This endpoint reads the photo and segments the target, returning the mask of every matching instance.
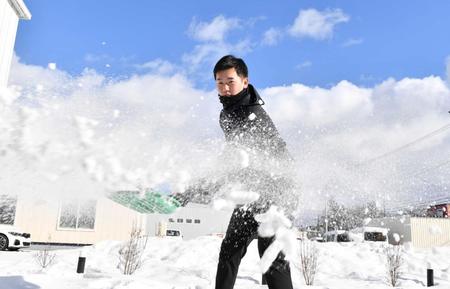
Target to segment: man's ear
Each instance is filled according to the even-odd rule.
[[[244,88],[247,88],[249,83],[248,77],[244,78],[243,82],[244,84]]]

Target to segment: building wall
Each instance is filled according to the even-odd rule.
[[[143,229],[145,228],[145,218],[143,215],[105,198],[97,199],[95,225],[93,230],[58,229],[58,218],[60,207],[60,202],[52,202],[40,199],[29,199],[19,198],[17,202],[15,220],[14,225],[27,232],[31,233],[32,242],[48,242],[51,236],[51,242],[58,243],[85,244],[92,244],[104,240],[127,240],[134,222]]]
[[[5,87],[7,84],[13,53],[14,46],[17,28],[19,19],[17,15],[10,5],[7,0],[2,0],[0,3],[0,63],[0,87]]]
[[[147,217],[147,232],[149,236],[156,236],[158,232],[158,228],[160,223],[168,229],[179,230],[183,236],[184,239],[190,239],[210,234],[225,233],[231,216],[231,211],[221,211],[215,210],[209,206],[189,203],[186,207],[179,208],[175,213],[167,215],[159,214],[149,214]],[[192,219],[192,223],[186,223],[186,219]],[[201,220],[199,224],[194,223],[195,219]],[[182,223],[177,222],[178,219],[183,219]],[[175,221],[173,222],[168,221],[171,217]]]
[[[412,242],[415,247],[424,248],[446,246],[450,246],[450,219],[446,218],[411,218],[411,222]]]

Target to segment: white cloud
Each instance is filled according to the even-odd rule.
[[[221,57],[228,54],[236,54],[237,56],[241,56],[246,54],[252,50],[252,45],[250,41],[246,39],[244,39],[236,43],[217,42],[205,43],[200,44],[195,46],[195,48],[189,53],[183,54],[182,60],[187,68],[188,72],[192,73],[196,72],[200,68],[208,68],[208,70],[206,78],[209,79],[212,77],[211,73],[212,69],[212,65]]]
[[[450,56],[448,56],[446,60],[446,74],[448,83],[450,84]]]
[[[312,62],[310,61],[306,61],[297,65],[296,66],[295,68],[299,70],[310,67],[312,66]]]
[[[98,195],[109,189],[152,187],[165,182],[172,184],[174,189],[182,185],[178,178],[182,171],[196,171],[186,166],[208,162],[203,159],[221,147],[219,143],[200,154],[202,146],[208,146],[208,141],[195,145],[199,139],[216,138],[219,130],[217,123],[217,101],[214,93],[193,88],[192,83],[182,76],[177,74],[170,76],[147,74],[119,81],[112,81],[90,69],[78,76],[71,76],[61,71],[22,64],[15,59],[11,71],[11,93],[0,91],[2,112],[0,123],[9,131],[0,137],[0,159],[9,163],[0,169],[2,176],[0,186],[5,190],[20,194],[32,194],[37,191],[63,197],[74,194]],[[197,152],[189,152],[194,146]]]
[[[275,115],[282,121],[300,121],[305,125],[309,126],[322,125],[333,123],[345,117],[350,117],[354,118],[358,115],[365,115],[370,114],[372,107],[370,90],[358,87],[346,81],[342,81],[330,89],[319,88],[317,87],[313,88],[298,84],[294,84],[289,87],[278,87],[266,89],[263,93],[268,95],[268,98],[276,98],[281,99],[270,109],[274,110]]]
[[[169,74],[173,72],[177,69],[175,65],[168,61],[163,59],[158,58],[148,62],[141,64],[134,65],[137,69],[149,71],[150,73],[161,74]]]
[[[334,29],[337,24],[347,22],[349,21],[350,17],[343,12],[342,10],[338,9],[331,10],[319,11],[315,9],[308,9],[306,10],[301,10],[298,15],[293,24],[289,28],[288,30],[291,36],[296,37],[308,37],[320,40],[331,38],[333,35]]]
[[[4,165],[0,170],[0,185],[4,190],[34,194],[37,190],[60,196],[101,193],[105,189],[114,189],[129,186],[155,186],[165,182],[182,189],[185,180],[210,173],[224,140],[217,122],[220,108],[215,91],[198,90],[183,75],[175,74],[169,76],[153,72],[118,81],[111,81],[91,69],[78,76],[72,76],[63,71],[22,64],[15,59],[11,71],[12,92],[0,91],[0,121],[4,132],[0,137],[0,159]],[[299,84],[258,89],[266,103],[265,108],[274,121],[297,160],[298,180],[302,185],[302,196],[309,200],[307,210],[323,207],[319,200],[326,192],[342,199],[359,201],[365,198],[382,198],[385,194],[393,199],[403,197],[411,201],[416,196],[426,197],[426,182],[439,186],[447,185],[449,167],[443,167],[417,176],[423,169],[444,161],[443,156],[450,155],[450,131],[444,132],[380,161],[362,166],[357,165],[409,142],[448,123],[448,109],[450,105],[450,90],[439,76],[419,79],[389,79],[373,87],[360,87],[344,80],[330,88],[312,87]]]
[[[218,15],[210,22],[198,22],[195,18],[191,21],[188,32],[191,37],[199,41],[205,42],[212,41],[223,41],[225,38],[228,32],[234,29],[239,28],[240,24],[240,20],[236,18],[227,18],[222,15]]]
[[[98,54],[88,53],[84,56],[84,60],[89,63],[102,62],[108,61],[112,61],[113,59],[112,57],[106,54]]]
[[[253,21],[242,22],[240,19],[234,18],[227,18],[221,15],[219,15],[210,22],[199,22],[195,19],[191,22],[188,33],[192,38],[200,42],[200,43],[196,45],[192,51],[183,55],[182,60],[187,68],[188,73],[193,74],[203,71],[207,68],[207,72],[199,78],[209,80],[211,76],[210,68],[219,58],[227,54],[236,54],[242,56],[252,50],[252,44],[246,37],[242,38],[235,42],[229,42],[227,39],[227,35],[233,30],[253,25]]]
[[[359,45],[363,43],[363,39],[359,38],[351,38],[349,39],[343,43],[342,44],[341,46],[343,47],[347,47],[352,46]]]
[[[262,44],[265,45],[272,46],[278,44],[278,43],[281,39],[283,37],[283,33],[280,29],[272,27],[266,31],[265,32],[263,37]]]

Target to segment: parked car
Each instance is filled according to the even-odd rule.
[[[318,236],[310,238],[311,241],[321,242],[325,242],[324,238],[320,236]]]
[[[178,230],[168,229],[167,231],[166,229],[166,233],[165,236],[168,237],[173,237],[182,239],[183,236],[182,236],[180,231]]]
[[[325,239],[325,242],[348,242],[352,241],[349,235],[349,232],[344,230],[336,230],[332,231],[326,232],[323,236],[324,241]]]
[[[388,234],[389,230],[388,228],[378,227],[364,227],[364,241],[381,242],[389,243],[388,242]]]
[[[0,225],[0,251],[8,250],[17,250],[21,248],[25,248],[31,246],[31,235],[22,231],[18,228],[10,225]]]

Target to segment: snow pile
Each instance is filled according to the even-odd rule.
[[[84,249],[86,258],[86,274],[76,275],[77,262],[81,249],[61,250],[54,251],[57,255],[55,263],[42,271],[33,258],[35,251],[28,250],[16,252],[0,251],[0,289],[39,288],[48,289],[71,288],[96,288],[100,289],[113,288],[139,289],[144,288],[173,289],[210,289],[214,287],[215,277],[221,238],[210,236],[186,241],[168,238],[150,238],[143,256],[143,266],[130,276],[123,276],[117,267],[119,260],[118,252],[122,246],[122,242],[106,241]],[[386,283],[385,260],[382,245],[373,242],[361,243],[335,243],[315,243],[319,251],[319,265],[314,288],[344,289],[353,288],[387,289],[391,287]],[[432,249],[405,249],[400,288],[423,288],[426,283],[426,270],[428,265],[434,269],[436,289],[450,288],[450,267],[448,263],[450,256],[450,248],[436,248]],[[260,289],[261,273],[256,240],[250,245],[240,267],[235,289]],[[295,289],[305,288],[303,278],[297,266],[298,253],[291,262],[291,272]]]

